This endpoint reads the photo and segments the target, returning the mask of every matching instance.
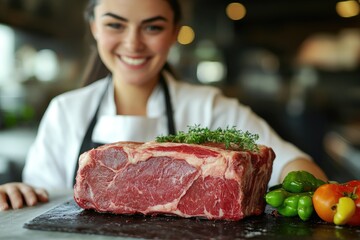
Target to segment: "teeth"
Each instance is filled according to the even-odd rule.
[[[130,65],[139,65],[143,64],[146,60],[146,58],[129,58],[131,57],[122,56],[122,60],[126,63]]]

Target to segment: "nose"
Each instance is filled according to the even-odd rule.
[[[134,28],[129,28],[128,31],[125,32],[123,40],[123,44],[128,51],[131,52],[138,52],[144,50],[145,46],[145,45],[142,38],[141,33],[138,29]]]

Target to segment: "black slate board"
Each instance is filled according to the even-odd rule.
[[[25,228],[37,230],[67,232],[116,236],[151,239],[172,239],[170,240],[182,239],[275,239],[360,239],[360,227],[336,226],[326,223],[315,217],[309,221],[304,222],[297,218],[289,218],[272,215],[273,209],[267,208],[263,215],[246,218],[240,221],[233,222],[229,221],[213,221],[193,218],[188,219],[170,216],[119,215],[99,213],[89,210],[84,210],[78,207],[75,202],[72,200],[62,204],[35,218],[24,225]]]

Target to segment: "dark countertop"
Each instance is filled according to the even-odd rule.
[[[249,217],[237,222],[227,221],[215,221],[164,216],[150,216],[136,215],[130,216],[107,214],[103,214],[92,211],[80,209],[72,199],[61,204],[47,212],[30,221],[25,224],[26,228],[38,230],[72,233],[88,234],[101,236],[115,236],[128,238],[155,239],[258,239],[352,239],[360,239],[360,227],[337,226],[323,222],[318,217],[313,217],[310,221],[304,222],[298,218],[287,218],[279,216],[274,216],[272,208],[267,208],[263,215],[253,217]]]
[[[43,204],[39,204],[33,207],[27,207],[23,209],[5,211],[0,213],[0,239],[4,239],[8,240],[12,239],[21,240],[27,240],[31,239],[42,240],[84,240],[85,238],[83,234],[71,233],[67,232],[45,231],[30,230],[23,227],[25,223],[42,214],[52,209],[58,205],[63,203],[72,199],[72,191],[66,190],[58,189],[50,192],[50,202]],[[109,236],[95,235],[86,235],[86,240],[111,240],[128,239],[130,238],[113,237]]]

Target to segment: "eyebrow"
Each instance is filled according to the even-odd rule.
[[[158,21],[158,20],[167,22],[168,20],[164,17],[160,16],[157,16],[153,17],[143,20],[142,23],[147,23],[151,22]],[[102,15],[103,17],[108,16],[112,17],[118,20],[128,22],[128,19],[125,18],[120,16],[113,13],[107,12],[109,13],[106,13]]]

